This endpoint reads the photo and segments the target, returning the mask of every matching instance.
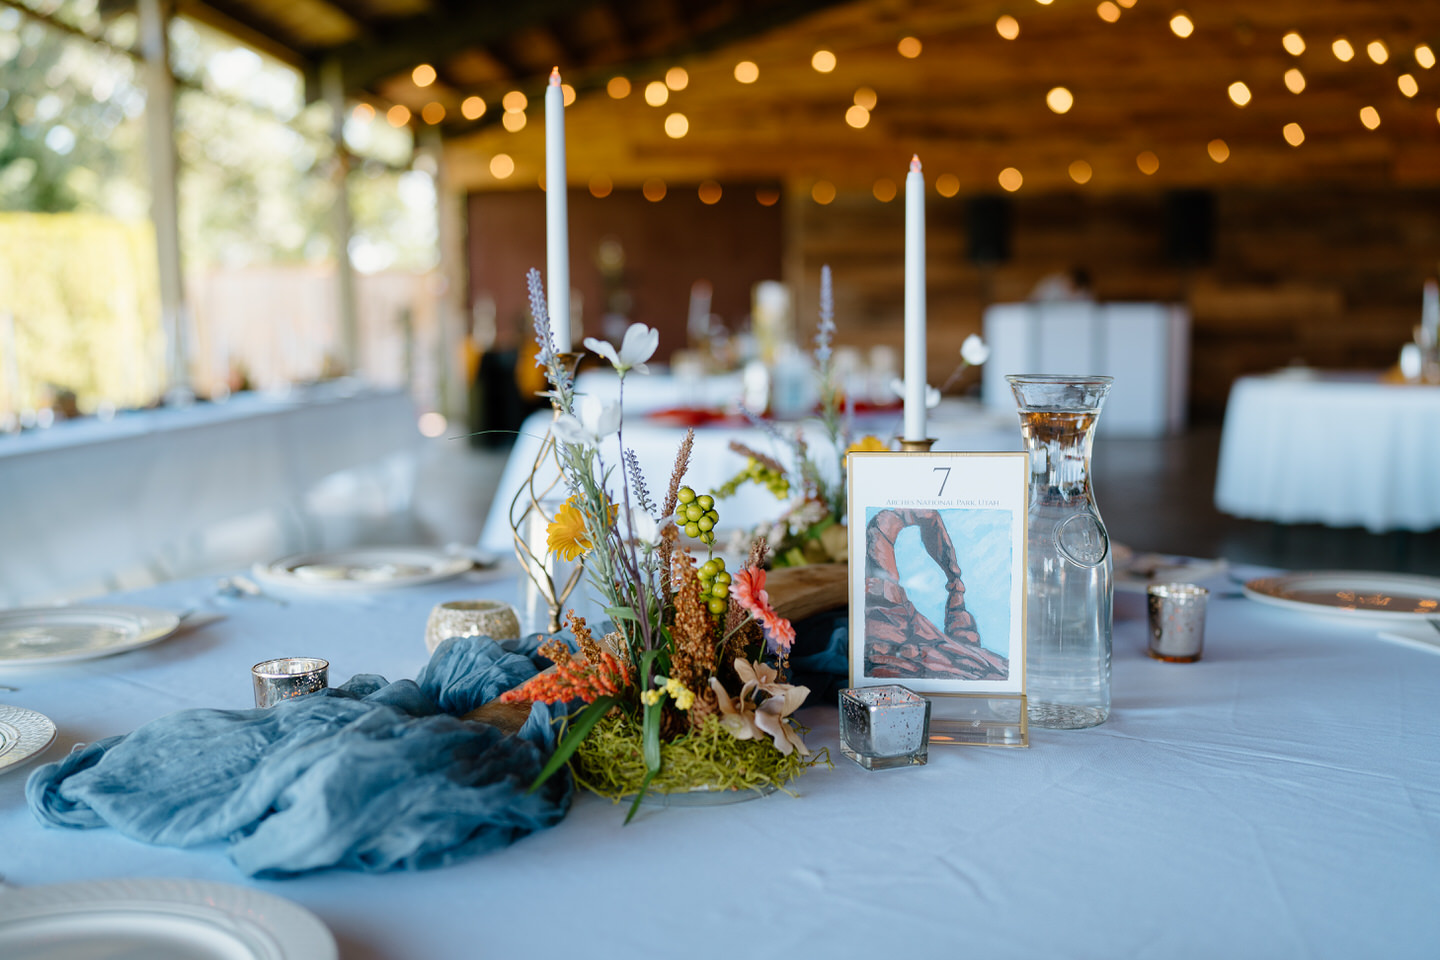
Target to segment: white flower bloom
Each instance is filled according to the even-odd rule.
[[[622,376],[631,369],[643,374],[649,373],[646,363],[658,349],[659,331],[636,322],[626,330],[619,352],[610,343],[594,338],[586,338],[583,345],[608,360]]]
[[[990,355],[990,348],[979,335],[970,334],[963,343],[960,351],[963,361],[972,366],[979,366],[984,364]]]
[[[620,428],[622,411],[619,402],[603,403],[593,396],[581,397],[577,406],[577,415],[563,414],[556,419],[553,425],[554,433],[565,442],[596,448],[605,437],[617,432]]]
[[[940,390],[927,384],[926,389],[926,408],[932,409],[938,406],[942,398]],[[890,382],[890,388],[894,395],[903,399],[905,395],[905,388],[904,381],[898,378],[893,378]]]
[[[652,547],[658,544],[664,529],[674,521],[674,515],[656,519],[643,510],[632,510],[630,514],[630,529],[632,538],[645,547]]]

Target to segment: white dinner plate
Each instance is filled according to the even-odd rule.
[[[180,624],[180,616],[170,611],[143,607],[103,605],[67,606],[0,610],[0,667],[48,664],[104,657],[154,643],[172,634]]]
[[[1223,572],[1228,568],[1225,559],[1207,559],[1184,556],[1152,553],[1134,554],[1122,545],[1112,544],[1115,567],[1115,590],[1144,593],[1151,585],[1178,582],[1196,582]]]
[[[1244,585],[1244,595],[1257,601],[1296,610],[1364,621],[1391,622],[1417,621],[1440,616],[1440,579],[1425,576],[1361,571],[1320,571],[1254,579]]]
[[[57,732],[55,725],[49,718],[37,712],[18,707],[0,704],[0,775],[9,771],[43,752],[55,740]]]
[[[336,960],[338,953],[334,938],[318,917],[296,904],[257,890],[212,882],[177,879],[137,878],[93,881],[6,890],[0,894],[0,955],[10,960],[291,960]]]
[[[256,578],[272,585],[325,592],[351,592],[412,586],[437,582],[455,577],[471,569],[474,564],[473,557],[422,548],[371,548],[298,554],[266,564],[257,564],[253,571]]]

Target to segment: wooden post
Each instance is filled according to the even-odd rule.
[[[147,95],[145,117],[151,196],[151,212],[156,239],[163,330],[166,342],[163,381],[168,402],[182,402],[192,398],[189,369],[190,335],[181,268],[178,222],[177,168],[174,132],[174,81],[168,63],[168,25],[172,10],[167,0],[138,0],[139,28]]]
[[[467,283],[467,262],[465,238],[465,193],[457,187],[445,161],[443,140],[438,129],[430,127],[420,131],[420,147],[433,161],[437,210],[437,230],[439,261],[437,271],[438,372],[437,399],[441,412],[452,422],[464,421],[468,410],[466,374],[463,347],[469,313],[466,307]]]
[[[344,141],[344,128],[347,112],[343,73],[340,61],[330,57],[321,66],[321,93],[331,112],[331,131],[334,155],[331,171],[334,194],[331,216],[332,237],[335,249],[338,317],[340,325],[340,362],[346,373],[358,373],[361,363],[355,273],[349,252],[353,226],[348,193],[348,176],[351,165],[351,158]]]

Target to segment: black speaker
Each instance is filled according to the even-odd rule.
[[[1009,199],[998,195],[971,196],[967,201],[966,220],[968,239],[968,259],[976,264],[996,264],[1006,262],[1010,257],[1011,206]]]
[[[1166,254],[1170,262],[1182,266],[1197,266],[1210,263],[1214,256],[1215,202],[1213,193],[1208,190],[1171,190],[1165,197]]]

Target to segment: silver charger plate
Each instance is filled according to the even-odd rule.
[[[93,659],[139,648],[168,637],[179,627],[180,616],[172,612],[148,607],[101,605],[69,606],[0,610],[0,667],[38,665]]]
[[[1368,622],[1411,622],[1440,617],[1440,578],[1415,575],[1360,571],[1319,571],[1253,579],[1243,586],[1245,595],[1256,601],[1294,610]]]
[[[46,750],[56,738],[57,732],[55,724],[47,717],[37,712],[23,708],[0,704],[0,775],[18,766]]]
[[[10,960],[59,960],[145,957],[149,960],[336,960],[339,954],[332,934],[316,916],[297,904],[258,890],[213,882],[179,879],[133,878],[8,889],[0,896],[0,955]]]
[[[352,592],[412,586],[438,582],[456,577],[471,569],[474,564],[473,557],[419,548],[370,548],[297,554],[266,564],[257,564],[252,571],[257,579],[274,586],[325,592]]]

